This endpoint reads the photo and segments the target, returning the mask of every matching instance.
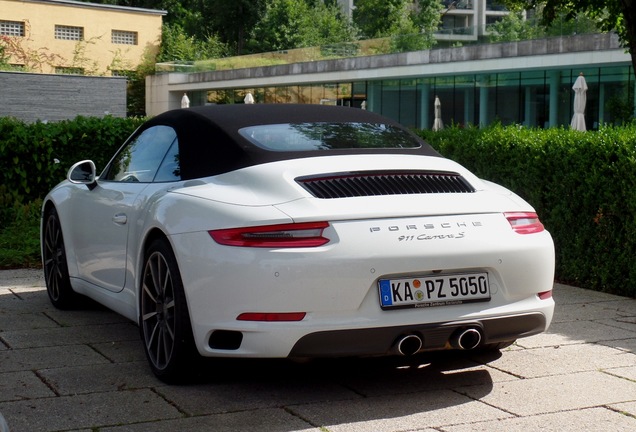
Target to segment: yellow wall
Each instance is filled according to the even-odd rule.
[[[133,70],[141,61],[146,50],[156,54],[160,44],[162,19],[165,12],[146,9],[126,8],[113,8],[103,5],[69,1],[23,0],[0,0],[0,21],[18,21],[25,22],[25,37],[15,39],[12,43],[19,46],[17,50],[39,55],[39,60],[23,61],[15,55],[11,57],[10,64],[21,64],[30,63],[32,72],[55,73],[55,67],[82,68],[87,75],[111,75],[111,70]],[[55,39],[55,25],[84,27],[84,40],[80,42],[76,41]],[[111,30],[133,31],[138,33],[137,45],[115,44],[111,42]]]

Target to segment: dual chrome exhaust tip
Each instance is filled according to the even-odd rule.
[[[452,348],[463,350],[472,350],[478,347],[482,341],[482,331],[477,327],[467,327],[456,330],[450,337],[449,342]],[[423,346],[423,338],[416,334],[408,334],[399,337],[396,342],[394,350],[399,354],[405,356],[410,356],[419,352]]]

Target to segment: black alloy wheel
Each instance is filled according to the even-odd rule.
[[[79,295],[72,290],[70,282],[63,235],[57,211],[52,207],[46,211],[43,227],[42,246],[43,268],[47,290],[50,300],[54,306],[60,309],[70,309],[76,306]]]
[[[165,240],[155,240],[146,252],[140,296],[140,331],[148,361],[154,374],[163,381],[169,383],[181,382],[191,377],[193,370],[192,363],[198,356],[194,345],[188,309],[181,279],[175,257],[170,247]]]

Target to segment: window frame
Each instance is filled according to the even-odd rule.
[[[139,45],[139,32],[135,31],[112,29],[111,32],[111,43],[118,45]]]
[[[84,68],[78,67],[74,67],[59,66],[55,67],[55,74],[62,75],[83,75],[86,73],[85,72]]]
[[[54,29],[54,36],[56,40],[81,41],[83,41],[85,36],[84,27],[58,24],[55,24]]]
[[[4,36],[13,37],[25,37],[26,33],[26,21],[0,20],[0,35]]]

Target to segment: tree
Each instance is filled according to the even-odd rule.
[[[504,0],[508,8],[542,9],[542,18],[544,26],[554,22],[562,13],[566,13],[566,18],[572,19],[581,13],[596,21],[600,29],[604,31],[616,31],[622,43],[630,53],[634,70],[636,71],[636,9],[633,0]]]
[[[264,52],[323,45],[350,41],[355,39],[355,31],[347,19],[343,17],[339,8],[332,4],[326,4],[321,1],[310,3],[306,0],[270,0],[262,18],[256,25],[252,33],[250,48],[252,52]]]
[[[430,34],[432,38],[436,30],[438,30],[442,17],[442,11],[445,9],[440,0],[417,0],[416,8],[412,16],[412,19],[414,23],[419,29],[421,33]]]
[[[436,42],[434,35],[439,26],[441,18],[442,3],[438,0],[357,0],[353,15],[353,21],[365,38],[376,38],[391,37],[390,52],[398,52],[427,49],[432,47]]]
[[[155,73],[156,53],[152,50],[146,49],[140,63],[134,71],[127,72],[127,116],[133,116],[142,117],[146,115],[145,98],[145,86],[146,76],[150,75]]]
[[[411,0],[356,0],[356,7],[353,12],[353,21],[365,38],[378,38],[390,36],[399,33],[399,29],[413,29],[413,25],[410,19],[410,12]]]
[[[436,44],[436,40],[435,33],[440,26],[442,18],[442,11],[444,8],[440,0],[416,0],[415,9],[412,11],[410,16],[412,21],[418,32],[423,43],[423,46],[417,49],[428,49],[432,47]]]
[[[271,2],[271,0],[235,0],[231,1],[223,0],[201,0],[196,4],[200,5],[202,22],[200,28],[207,28],[207,33],[213,33],[218,35],[221,41],[227,44],[233,53],[239,55],[243,53],[252,30],[258,22],[265,12],[266,4]],[[191,33],[192,35],[199,36],[195,33]]]
[[[191,61],[214,58],[224,57],[228,51],[227,46],[223,43],[215,36],[208,36],[202,39],[187,35],[185,31],[177,24],[171,25],[165,24],[162,29],[162,38],[160,52],[157,58],[157,62],[184,61]]]
[[[205,41],[209,39],[209,35],[216,35],[223,42],[235,49],[240,49],[242,42],[240,35],[256,21],[261,13],[262,5],[268,0],[234,0],[230,2],[226,0],[80,0],[94,3],[111,4],[122,6],[164,10],[169,12],[163,19],[163,23],[173,28],[177,27],[188,37],[192,37],[199,41]]]
[[[545,30],[538,26],[530,20],[525,20],[521,11],[513,11],[496,22],[488,26],[491,42],[508,42],[532,39],[541,37],[545,34]]]
[[[309,46],[316,45],[333,44],[343,42],[350,42],[357,39],[357,30],[350,21],[349,18],[343,15],[339,5],[320,1],[317,1],[311,8],[306,21],[307,29],[314,35],[310,38],[308,38]],[[312,41],[317,42],[312,45]]]
[[[306,2],[302,0],[274,0],[268,3],[265,13],[261,20],[257,23],[253,32],[253,36],[251,45],[252,51],[272,51],[296,48],[303,46],[303,26],[304,18],[308,13],[309,8]]]
[[[578,34],[595,33],[601,30],[600,29],[595,20],[584,14],[579,13],[573,18],[568,19],[567,14],[562,12],[551,24],[550,27],[544,28],[540,24],[536,18],[532,20],[532,25],[545,29],[546,36],[559,36],[571,34]]]

